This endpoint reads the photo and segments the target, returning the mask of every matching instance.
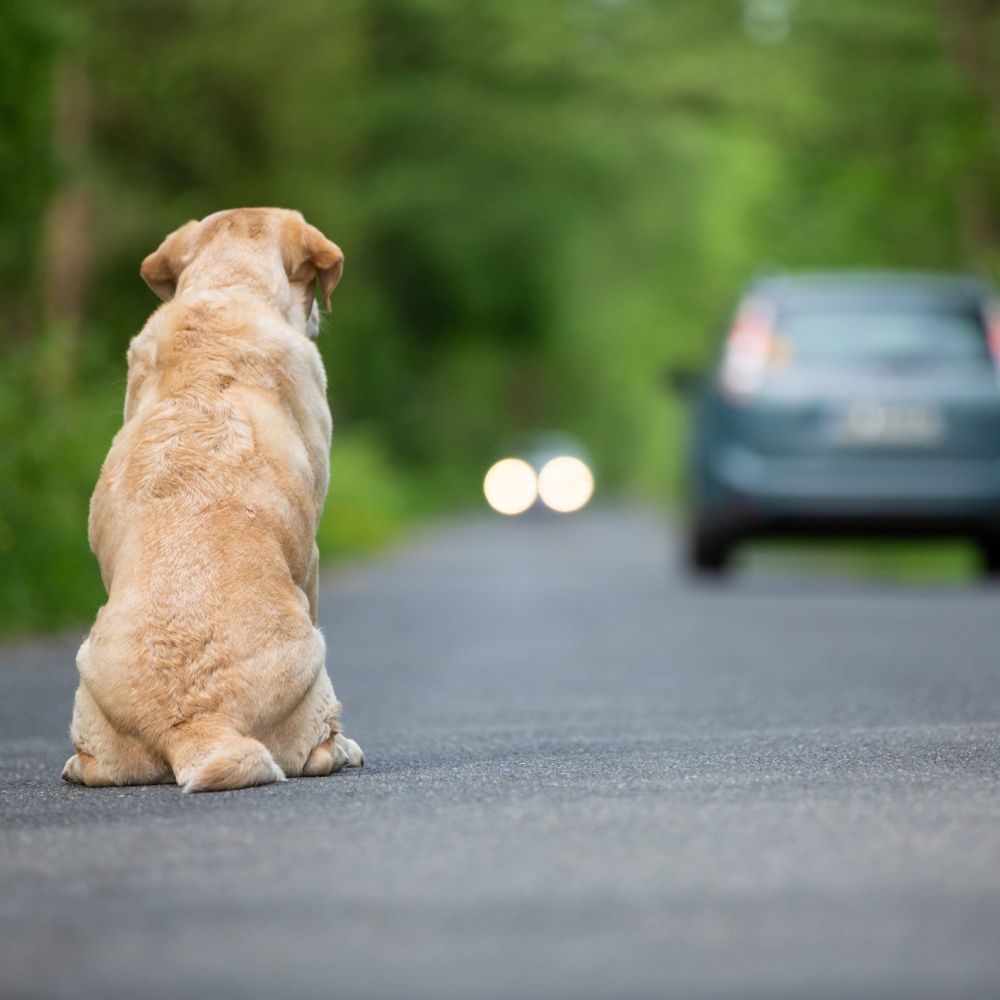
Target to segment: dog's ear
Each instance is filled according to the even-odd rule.
[[[297,219],[292,219],[283,231],[282,254],[289,281],[307,283],[317,278],[326,310],[330,311],[330,297],[342,274],[344,257],[339,247],[323,235],[317,228]]]
[[[178,279],[184,268],[190,261],[194,232],[200,223],[196,220],[192,220],[166,237],[158,249],[146,257],[141,265],[140,274],[153,291],[164,301],[169,301],[176,292]]]

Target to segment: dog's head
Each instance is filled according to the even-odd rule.
[[[262,209],[236,209],[215,213],[200,221],[192,220],[168,236],[156,251],[144,258],[140,275],[164,302],[190,291],[243,288],[265,295],[292,325],[314,339],[320,326],[316,292],[317,286],[328,311],[331,293],[342,275],[343,255],[340,249],[295,211],[267,208]]]

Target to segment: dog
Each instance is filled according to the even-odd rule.
[[[177,783],[188,793],[264,785],[293,776],[320,776],[364,763],[359,745],[340,733],[340,706],[325,668],[325,644],[317,622],[318,558],[315,536],[327,489],[332,424],[321,357],[314,342],[319,330],[317,289],[327,308],[343,267],[343,252],[298,213],[281,209],[235,209],[186,223],[141,263],[141,276],[164,301],[130,344],[123,425],[113,441],[91,500],[88,537],[109,596],[77,656],[79,675],[70,732],[75,751],[63,770],[64,780],[89,786]]]

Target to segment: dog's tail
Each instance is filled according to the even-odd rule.
[[[262,785],[285,780],[286,776],[263,744],[252,738],[234,735],[212,751],[191,771],[178,777],[185,793],[191,793],[229,790]]]

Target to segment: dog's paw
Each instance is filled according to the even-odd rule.
[[[61,774],[61,779],[69,783],[82,784],[86,784],[78,754],[74,754],[66,763]]]
[[[301,772],[303,776],[322,776],[338,772],[346,767],[361,767],[364,762],[364,755],[357,743],[337,733],[335,736],[326,740],[312,750]]]
[[[338,749],[342,752],[344,758],[341,767],[360,767],[364,765],[364,754],[357,742],[346,737],[339,732],[335,737],[335,750]]]

